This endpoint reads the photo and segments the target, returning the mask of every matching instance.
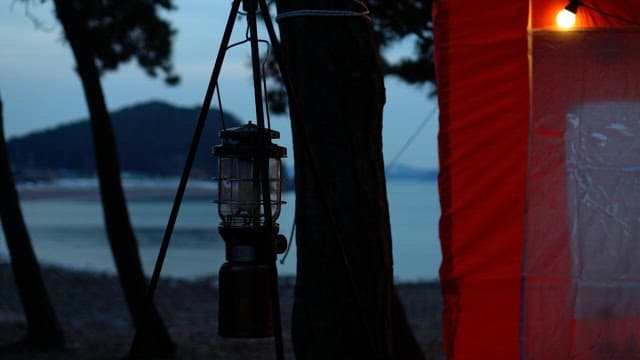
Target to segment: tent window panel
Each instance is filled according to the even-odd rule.
[[[575,314],[581,318],[592,318],[605,314],[612,317],[630,315],[640,316],[640,261],[640,208],[640,102],[604,101],[590,103],[573,108],[567,116],[567,129],[566,133],[569,212],[571,228],[572,270],[577,289]]]

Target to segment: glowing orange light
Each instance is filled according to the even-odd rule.
[[[557,24],[560,28],[567,29],[571,28],[575,25],[576,19],[576,13],[570,11],[565,8],[558,12],[556,19]]]
[[[562,29],[570,29],[575,25],[576,21],[576,16],[578,8],[581,4],[580,0],[570,0],[568,5],[563,9],[559,11],[556,17],[556,22],[558,26]]]

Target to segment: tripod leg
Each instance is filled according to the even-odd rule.
[[[260,65],[256,16],[258,0],[245,0],[247,5],[247,17],[251,40],[251,49],[253,73],[257,123],[259,131],[264,131],[264,115]],[[275,255],[273,259],[271,275],[272,297],[272,309],[274,321],[275,349],[277,360],[284,360],[283,336],[280,309],[279,287]],[[266,226],[271,227],[272,219],[269,190],[268,161],[265,136],[260,136],[263,140],[262,155],[260,159],[261,175],[263,201]],[[268,18],[268,12],[263,12],[263,16]],[[275,235],[271,237],[275,240]]]
[[[154,269],[145,298],[145,303],[143,320],[136,332],[130,349],[129,358],[133,359],[139,354],[141,343],[144,333],[146,323],[149,316],[148,310],[152,307],[154,294],[158,284],[161,270],[164,262],[185,190],[195,157],[198,146],[203,130],[215,88],[217,84],[225,54],[229,43],[234,24],[236,20],[241,0],[234,0],[231,9],[214,66],[194,133],[190,149],[185,164],[173,205],[155,265]]]
[[[258,160],[261,175],[263,204],[264,208],[264,222],[266,226],[270,226],[272,222],[272,218],[268,172],[268,155],[267,142],[269,141],[265,135],[265,128],[262,87],[262,77],[260,63],[260,57],[258,45],[257,16],[257,0],[245,0],[245,4],[247,9],[247,19],[250,35],[251,55],[253,75],[255,103],[256,107],[256,120],[261,141],[261,149]]]

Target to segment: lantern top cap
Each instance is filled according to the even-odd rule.
[[[243,126],[231,128],[224,130],[220,131],[220,138],[224,140],[224,139],[235,140],[249,139],[256,138],[259,133],[259,127],[250,121]],[[280,139],[280,134],[278,131],[269,129],[264,129],[265,137],[272,139]]]
[[[261,135],[259,127],[250,122],[247,124],[239,127],[231,128],[220,131],[221,144],[213,148],[213,154],[217,156],[230,156],[244,158],[255,158],[257,153],[261,151],[261,141],[266,142],[264,150],[269,157],[274,158],[281,158],[286,157],[287,153],[286,148],[277,145],[272,143],[270,139],[278,139],[281,135],[277,130],[265,129]]]

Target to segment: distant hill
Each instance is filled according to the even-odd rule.
[[[192,138],[200,107],[187,108],[174,106],[166,103],[154,101],[130,106],[111,113],[112,122],[116,138],[121,169],[126,172],[160,176],[177,176],[181,173]],[[11,139],[7,145],[11,162],[18,180],[30,180],[51,178],[61,176],[92,175],[95,171],[92,137],[87,119]],[[202,178],[213,178],[217,172],[216,160],[211,153],[212,146],[219,144],[220,114],[218,110],[210,110],[194,164],[192,176]],[[228,112],[224,116],[227,127],[239,126],[240,122]]]

